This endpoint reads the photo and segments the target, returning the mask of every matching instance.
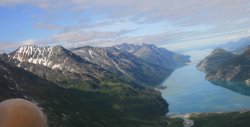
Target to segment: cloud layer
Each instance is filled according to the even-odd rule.
[[[164,46],[173,50],[185,50],[193,48],[197,48],[220,43],[225,43],[226,41],[238,39],[249,35],[250,23],[250,0],[244,0],[172,0],[90,0],[36,0],[0,0],[0,8],[18,8],[22,6],[27,6],[26,11],[29,11],[33,13],[28,13],[34,22],[31,23],[35,32],[39,31],[44,33],[39,38],[31,36],[25,40],[27,40],[31,38],[38,41],[38,44],[61,44],[67,46],[89,45],[106,46],[127,42],[128,43],[154,43],[161,46]],[[24,40],[16,40],[16,42],[21,42]],[[16,45],[20,45],[24,43],[16,43]],[[38,13],[40,10],[43,13]],[[39,43],[42,41],[46,43]],[[33,10],[39,10],[38,12]]]

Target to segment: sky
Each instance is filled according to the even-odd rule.
[[[136,44],[145,43],[149,43],[175,51],[187,51],[211,46],[212,45],[219,45],[229,41],[233,41],[250,36],[250,0],[0,0],[0,52],[7,52],[23,45],[32,44],[40,46],[55,45],[61,45],[68,48],[90,45],[103,47],[117,45],[123,43],[131,43]]]

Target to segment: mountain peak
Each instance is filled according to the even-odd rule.
[[[37,45],[33,45],[29,44],[31,45],[24,45],[19,48],[26,48],[24,47],[29,48],[34,48],[39,47]]]
[[[66,49],[62,46],[60,45],[56,45],[51,47],[59,49]],[[46,46],[49,47],[51,46]]]
[[[39,48],[35,45],[26,45],[22,46],[16,50],[19,52],[21,52],[25,50],[26,51],[32,51],[34,49]]]
[[[53,47],[49,46],[43,47],[39,47],[32,45],[26,45],[21,47],[15,51],[9,54],[9,57],[13,59],[15,59],[21,62],[27,62],[41,65],[46,66],[53,69],[67,70],[68,71],[74,70],[72,66],[67,67],[69,61],[74,62],[72,61],[79,62],[84,62],[81,58],[75,55],[70,51],[61,46],[58,45]]]
[[[210,56],[219,55],[224,55],[222,54],[227,55],[232,55],[234,54],[226,50],[221,48],[216,48],[218,49],[213,50],[211,54],[210,55]]]

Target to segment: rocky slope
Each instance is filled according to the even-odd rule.
[[[9,54],[9,58],[15,59],[21,62],[27,62],[32,63],[38,65],[42,65],[56,70],[67,71],[77,73],[94,75],[98,76],[104,72],[106,71],[104,70],[98,66],[97,66],[81,58],[70,51],[61,46],[47,47],[39,47],[32,45],[27,45],[19,48],[15,51]],[[16,65],[19,66],[21,65]]]
[[[13,66],[17,66],[17,67],[25,69],[27,71],[31,72],[36,75],[37,75],[42,78],[53,82],[61,86],[68,88],[71,87],[69,88],[75,87],[75,84],[78,84],[81,86],[84,87],[93,88],[95,87],[94,83],[98,81],[96,78],[88,74],[78,73],[67,71],[63,71],[59,69],[54,69],[38,64],[31,63],[27,61],[21,61],[14,59],[13,59],[6,54],[1,54],[0,57],[1,60],[6,62],[12,65]],[[81,84],[78,83],[83,83]]]
[[[146,86],[155,86],[160,84],[164,79],[170,75],[173,70],[163,68],[146,62],[129,53],[120,51],[115,48],[103,48],[85,47],[81,47],[83,48],[72,49],[73,52],[81,57],[86,59],[91,62],[96,64],[110,71],[111,71],[117,75],[124,76],[126,76],[135,82]]]
[[[125,51],[131,53],[139,58],[143,60],[161,67],[171,69],[175,69],[186,64],[188,62],[190,62],[189,58],[191,57],[172,52],[164,48],[159,48],[152,44],[142,44],[138,45],[130,44],[123,43],[125,44],[122,44],[115,47],[123,51]]]
[[[168,111],[168,105],[162,97],[160,92],[144,86],[153,86],[157,85],[173,71],[177,66],[172,60],[167,62],[172,64],[159,66],[159,62],[153,62],[117,47],[102,48],[90,47],[85,47],[68,50],[61,46],[49,47],[40,47],[30,45],[21,47],[9,54],[4,54],[0,55],[0,101],[10,98],[24,98],[33,101],[43,108],[49,118],[49,127],[80,127],[84,126],[99,127],[110,127],[114,126],[129,127],[146,127],[144,126],[160,127],[167,126],[167,120],[164,116]],[[188,61],[184,60],[182,64]],[[156,51],[158,47],[154,47]]]
[[[154,45],[145,44],[141,45],[126,44],[122,44],[114,47],[101,48],[95,47],[91,47],[89,46],[71,49],[72,52],[78,55],[83,59],[96,64],[108,70],[109,70],[118,75],[122,75],[127,76],[137,83],[147,86],[155,86],[159,84],[163,81],[178,67],[185,65],[185,63],[189,62],[189,57],[174,53],[162,48],[158,48]]]
[[[39,47],[31,45],[27,46],[23,46],[19,48],[15,51],[9,54],[5,54],[1,55],[0,59],[1,59],[18,67],[22,68],[35,74],[42,78],[46,79],[62,86],[67,87],[79,87],[82,89],[87,89],[91,88],[98,89],[97,85],[100,81],[109,80],[113,80],[114,78],[119,79],[114,76],[111,72],[95,64],[85,60],[66,49],[61,46],[49,47]]]
[[[189,61],[188,56],[185,56],[171,52],[165,49],[159,48],[153,45],[144,44],[140,45],[125,44],[114,47],[101,48],[95,47],[91,47],[89,46],[76,48],[69,50],[66,49],[61,46],[49,47],[39,47],[31,45],[23,46],[19,48],[15,51],[9,54],[2,57],[1,59],[29,71],[41,77],[54,82],[63,86],[69,82],[71,83],[73,87],[82,82],[83,84],[87,82],[92,85],[82,85],[82,87],[91,88],[97,88],[97,84],[105,80],[122,80],[128,82],[135,82],[132,84],[138,84],[146,86],[157,86],[163,81],[178,67],[183,65]],[[133,53],[125,47],[125,45],[129,46],[133,49]],[[138,51],[139,52],[144,55],[139,55]]]
[[[27,99],[35,103],[42,108],[48,117],[49,127],[81,127],[85,126],[98,127],[113,127],[117,126],[126,127],[144,127],[146,126],[163,127],[167,126],[167,121],[163,117],[167,110],[167,105],[158,92],[148,89],[135,89],[126,84],[121,84],[114,89],[107,89],[110,91],[82,91],[75,89],[67,89],[60,87],[29,72],[4,62],[0,60],[0,101],[11,98],[22,98]]]
[[[172,65],[168,64],[168,66],[163,67],[146,60],[141,57],[137,56],[130,52],[113,47],[105,48],[85,47],[68,50],[60,46],[50,47],[40,47],[29,45],[20,47],[15,51],[9,54],[4,54],[0,55],[0,101],[10,98],[24,98],[33,101],[43,108],[49,118],[49,126],[54,127],[58,126],[65,127],[80,127],[84,126],[99,127],[110,127],[114,126],[129,127],[142,127],[147,126],[160,127],[167,126],[167,120],[164,116],[168,111],[168,105],[161,96],[160,92],[150,88],[145,87],[142,85],[155,86],[167,77],[174,69]]]
[[[203,71],[207,74],[206,78],[209,80],[216,81],[229,81],[242,83],[246,83],[246,84],[250,83],[250,57],[250,48],[249,48],[241,54],[240,55],[236,55],[222,49],[217,49],[212,52],[209,56],[204,59],[197,65],[199,69]]]

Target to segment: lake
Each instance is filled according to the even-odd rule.
[[[167,86],[167,89],[161,91],[164,98],[169,104],[169,114],[175,113],[180,114],[196,112],[220,112],[240,110],[250,109],[250,97],[248,96],[237,93],[230,90],[213,84],[209,82],[205,79],[205,74],[199,71],[196,67],[196,63],[194,64],[190,64],[174,71],[172,74],[162,85]]]

